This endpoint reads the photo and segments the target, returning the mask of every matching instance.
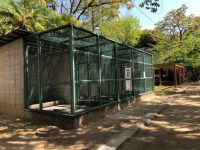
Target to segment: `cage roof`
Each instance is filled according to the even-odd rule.
[[[13,41],[26,35],[28,35],[32,33],[32,32],[22,29],[17,29],[15,30],[14,30],[5,35],[0,36],[0,47]]]

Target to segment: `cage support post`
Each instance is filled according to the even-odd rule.
[[[24,72],[24,109],[27,109],[29,105],[29,102],[27,98],[27,83],[28,79],[27,81],[28,66],[28,59],[29,61],[28,56],[28,50],[27,43],[25,39],[25,36],[23,39],[23,50],[24,64],[23,68]]]
[[[76,97],[75,94],[76,96],[75,85],[75,64],[74,55],[73,40],[73,25],[70,25],[70,31],[69,38],[69,42],[70,58],[70,75],[71,91],[70,89],[71,93],[71,113],[74,114],[75,114]]]
[[[130,95],[135,96],[134,89],[134,67],[133,54],[133,48],[131,48],[131,68],[132,82],[132,94]]]
[[[43,99],[42,96],[42,90],[41,85],[42,87],[41,82],[41,48],[40,35],[37,35],[37,53],[38,57],[37,61],[38,65],[37,68],[38,66],[37,70],[38,84],[38,89],[39,103],[39,109],[42,110],[43,109],[42,104]]]
[[[99,35],[97,35],[96,39],[96,43],[98,54],[98,98],[100,102],[100,106],[102,106],[101,90],[101,52],[99,42]]]
[[[143,74],[144,80],[144,94],[146,91],[146,75],[145,62],[145,55],[146,55],[143,51],[143,60],[144,70]]]
[[[116,95],[117,101],[120,101],[119,90],[119,84],[118,71],[118,67],[117,54],[117,43],[115,43],[114,48],[115,55],[114,53],[115,57],[115,71],[116,85]]]
[[[89,56],[89,52],[86,53],[87,57],[87,79],[88,81],[91,80],[90,77],[90,67]],[[90,102],[91,105],[91,81],[89,82],[87,82],[87,89],[88,87],[87,92],[88,98]]]
[[[153,65],[153,55],[151,55],[151,61],[153,73],[152,71],[153,74],[152,75],[152,89],[154,92],[155,80],[155,69]]]

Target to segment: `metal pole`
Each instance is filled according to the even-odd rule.
[[[24,63],[24,67],[23,65],[24,69],[23,67],[24,73],[24,108],[27,109],[29,105],[29,102],[31,101],[28,101],[27,96],[27,83],[28,77],[27,79],[28,69],[28,48],[27,43],[24,37],[23,40],[23,51]]]
[[[37,38],[37,53],[38,57],[37,61],[38,65],[37,72],[38,70],[37,74],[38,80],[38,89],[39,103],[39,109],[42,110],[43,108],[42,104],[43,100],[42,95],[42,90],[41,85],[42,87],[41,82],[41,48],[40,35],[38,35]]]
[[[90,80],[90,74],[89,71],[90,73],[90,69],[89,56],[89,52],[86,53],[87,57],[87,80]],[[90,102],[91,105],[91,82],[88,82],[87,85],[87,92],[88,98]]]
[[[70,31],[69,38],[69,42],[70,58],[70,75],[71,91],[70,89],[71,93],[71,113],[74,114],[75,114],[76,97],[75,82],[75,66],[74,55],[73,40],[73,25],[70,25]]]
[[[152,71],[153,74],[152,75],[152,89],[154,92],[155,80],[155,69],[153,65],[153,55],[151,55],[151,59],[152,69],[153,73]]]
[[[115,54],[114,52],[115,58],[115,71],[116,85],[116,95],[117,101],[120,101],[119,90],[119,84],[118,71],[118,67],[117,54],[117,44],[116,42],[114,46],[114,50]]]
[[[98,92],[98,98],[100,102],[100,106],[102,106],[101,91],[101,52],[99,44],[99,35],[97,35],[96,40],[98,55],[98,90],[99,94]]]
[[[77,101],[78,101],[80,97],[79,93],[80,89],[79,91],[80,87],[80,83],[79,72],[80,72],[79,67],[79,65],[76,61],[75,63],[76,69],[75,74],[76,72],[75,76],[76,82],[77,80],[76,89],[76,95]]]
[[[131,66],[132,70],[131,68],[132,80],[132,95],[135,96],[134,91],[134,67],[133,54],[133,48],[131,48]]]
[[[145,63],[145,53],[143,51],[143,60],[144,70],[143,74],[144,80],[144,94],[146,91],[146,76]]]

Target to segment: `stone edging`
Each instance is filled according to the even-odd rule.
[[[168,104],[164,103],[159,105],[150,113],[149,113],[144,116],[137,122],[120,134],[116,137],[110,140],[105,144],[98,148],[97,150],[115,150],[129,138],[134,135],[139,131],[141,127],[147,125],[151,123],[149,122],[157,116],[157,114],[158,114],[168,106]]]

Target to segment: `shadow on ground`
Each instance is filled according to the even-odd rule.
[[[147,127],[143,127],[141,131],[140,131],[133,137],[132,137],[122,145],[119,149],[122,150],[180,150],[200,150],[200,85],[187,85],[180,88],[181,91],[169,91],[162,93],[158,94],[159,96],[172,95],[175,97],[171,97],[171,101],[169,104],[170,106],[159,115],[157,119],[151,121],[151,125]],[[173,92],[176,94],[171,93]]]
[[[75,130],[60,130],[60,135],[53,137],[43,138],[35,136],[35,132],[37,128],[44,126],[44,125],[33,123],[28,122],[24,122],[21,120],[15,120],[7,118],[6,116],[0,115],[1,119],[0,120],[0,149],[10,150],[15,149],[27,149],[25,150],[34,149],[76,149],[95,149],[99,146],[104,143],[113,136],[118,134],[125,129],[129,127],[138,120],[142,116],[149,112],[149,110],[154,109],[155,105],[148,103],[137,103],[119,112],[112,114],[108,115],[104,118],[99,119],[98,121],[92,122],[87,125]]]
[[[200,88],[196,85],[186,85],[174,94],[165,92],[158,93],[156,97],[151,97],[140,103],[135,104],[127,108],[122,111],[107,115],[107,116],[80,128],[75,130],[62,130],[59,136],[44,138],[37,137],[35,134],[36,129],[44,125],[39,124],[10,119],[0,114],[0,149],[2,150],[23,149],[30,150],[38,149],[71,149],[75,150],[82,149],[95,149],[99,146],[107,141],[112,137],[117,135],[130,126],[151,110],[158,104],[164,102],[170,105],[166,111],[157,119],[153,121],[151,126],[142,128],[144,129],[138,133],[137,136],[133,137],[123,145],[120,149],[129,150],[127,149],[136,150],[134,149],[140,150],[147,149],[158,150],[162,149],[163,150],[173,149],[182,150],[187,149],[194,150],[200,148],[200,130],[200,108],[199,110],[200,102]]]

